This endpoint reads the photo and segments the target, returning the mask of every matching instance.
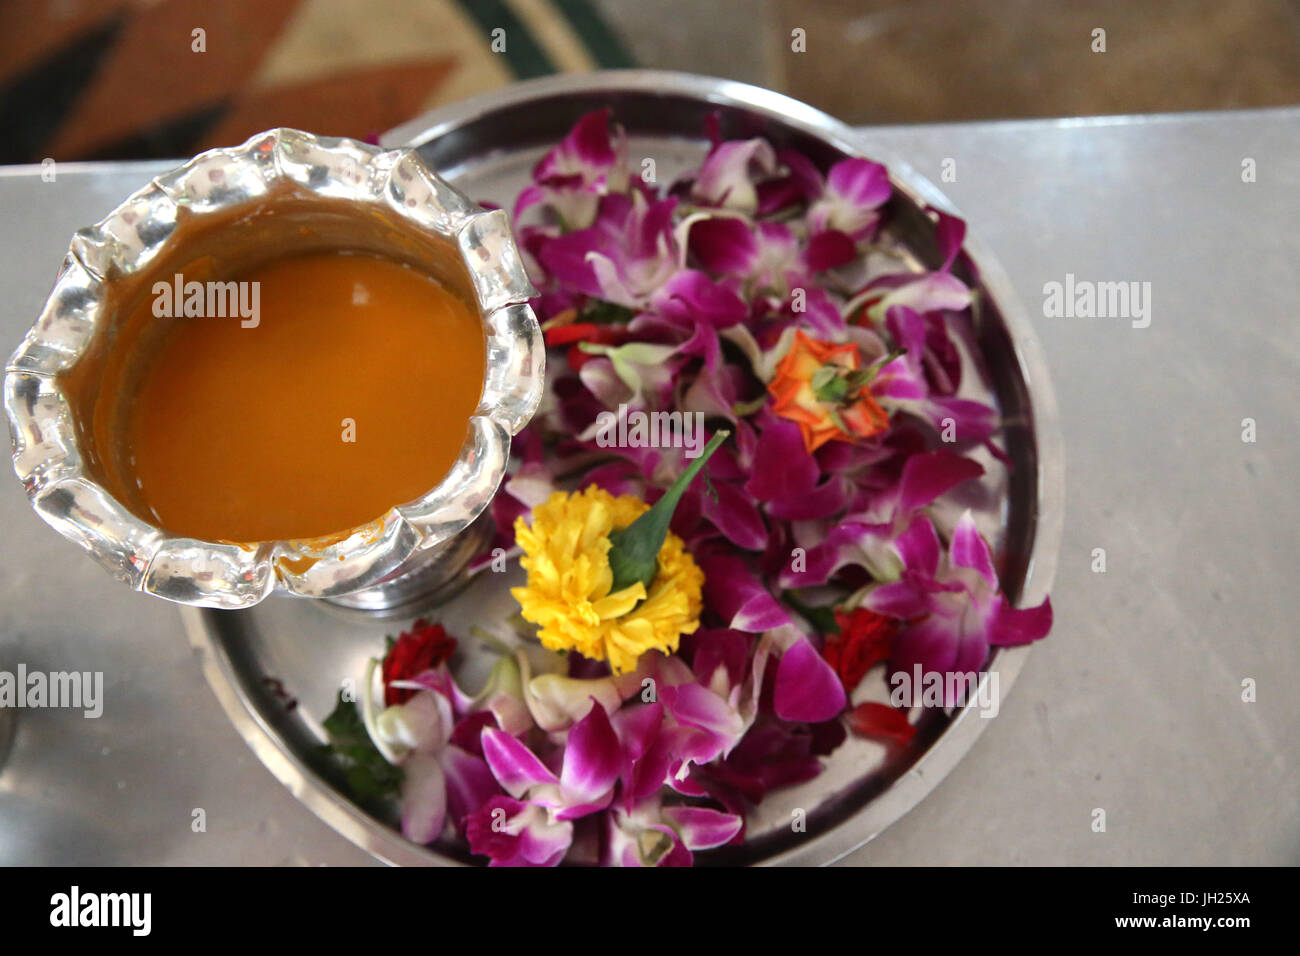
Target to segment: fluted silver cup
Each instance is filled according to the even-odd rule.
[[[253,137],[238,148],[210,150],[147,184],[95,225],[77,231],[43,312],[6,364],[3,403],[11,432],[14,468],[36,513],[127,586],[181,604],[232,609],[253,606],[277,590],[371,611],[391,611],[448,588],[482,541],[480,517],[505,474],[511,438],[530,420],[542,396],[545,357],[541,331],[527,300],[533,295],[504,211],[486,211],[450,186],[409,149],[384,150],[348,139],[320,137],[292,129],[274,129]],[[477,303],[486,342],[484,388],[456,463],[436,487],[363,526],[323,538],[238,544],[177,537],[141,518],[108,492],[99,477],[97,457],[83,446],[87,432],[64,386],[70,372],[111,346],[113,329],[122,316],[108,303],[109,284],[143,272],[172,254],[179,226],[247,207],[251,210],[285,194],[309,212],[313,202],[330,211],[330,225],[317,232],[315,242],[349,243],[354,233],[375,253],[391,242],[408,254],[413,241],[438,245],[453,271],[463,265],[465,293]],[[294,252],[292,233],[277,237],[279,254]]]

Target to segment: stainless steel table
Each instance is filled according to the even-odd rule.
[[[1300,358],[1300,108],[1237,113],[889,128],[863,131],[864,142],[887,146],[941,186],[1007,268],[1038,327],[1058,392],[1068,453],[1066,537],[1054,595],[1057,627],[1033,654],[999,716],[961,764],[917,809],[846,861],[850,864],[1070,863],[1095,864],[1300,863],[1300,647],[1295,629],[1299,452],[1295,406]],[[104,671],[106,701],[99,720],[62,710],[17,710],[11,752],[0,770],[0,864],[365,864],[371,860],[327,828],[265,771],[225,719],[200,674],[171,607],[126,591],[39,521],[11,478],[0,483],[0,669]],[[0,347],[7,353],[35,317],[74,228],[92,221],[168,163],[62,165],[50,184],[33,168],[0,169]],[[1152,322],[1144,329],[1123,318],[1045,318],[1044,284],[1074,280],[1150,282]],[[1258,700],[1242,702],[1242,681],[1255,679]],[[1241,441],[1245,417],[1256,422],[1257,442]],[[1096,548],[1106,549],[1106,572],[1092,571]],[[1106,810],[1105,833],[1092,828],[1097,807]],[[193,832],[194,810],[204,809],[206,831]],[[1246,159],[1254,160],[1255,182],[1242,181]]]

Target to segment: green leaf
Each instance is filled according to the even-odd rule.
[[[819,385],[814,384],[813,389],[816,398],[820,401],[838,404],[844,400],[849,391],[849,383],[845,378],[836,376],[832,373],[831,377],[825,380]]]
[[[611,594],[622,590],[639,581],[648,589],[657,571],[657,558],[666,538],[672,516],[685,490],[730,432],[724,430],[716,433],[706,446],[703,452],[683,473],[654,505],[626,528],[611,533],[609,559],[613,576]]]
[[[805,604],[794,596],[794,592],[787,590],[782,593],[783,600],[793,608],[806,620],[813,626],[817,633],[824,635],[836,634],[841,631],[835,619],[834,606],[826,606],[820,607]]]
[[[765,392],[748,402],[737,402],[733,404],[732,409],[733,414],[738,417],[747,417],[765,406],[770,396]]]
[[[591,300],[581,313],[580,321],[599,324],[616,323],[626,323],[636,316],[635,310],[618,304],[602,300]]]
[[[822,389],[835,379],[837,374],[837,367],[832,365],[823,365],[815,372],[809,381],[810,386],[815,390]]]
[[[848,433],[849,430],[838,411],[834,408],[829,408],[827,411],[828,416],[837,429],[841,432]]]
[[[366,730],[355,702],[345,700],[341,691],[336,706],[322,724],[330,740],[327,749],[338,757],[343,766],[348,784],[357,797],[364,799],[394,796],[401,790],[402,769],[389,763],[377,749]]]

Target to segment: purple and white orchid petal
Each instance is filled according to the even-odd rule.
[[[564,730],[586,717],[592,709],[594,698],[606,713],[612,713],[620,706],[624,698],[617,680],[611,676],[596,678],[572,678],[553,673],[536,676],[525,684],[525,700],[539,727],[552,732]]]
[[[556,236],[534,236],[535,257],[543,270],[553,279],[572,291],[600,298],[634,309],[644,308],[655,293],[680,270],[679,257],[673,231],[673,216],[677,200],[648,200],[643,192],[635,191],[630,195],[612,194],[601,197],[595,220],[591,226]]]
[[[693,651],[692,663],[694,673],[701,684],[707,686],[720,697],[727,698],[743,681],[754,640],[752,635],[729,629],[715,628],[698,630],[688,639]]]
[[[949,551],[953,566],[969,568],[977,572],[991,589],[996,589],[998,581],[988,544],[980,534],[971,511],[967,509],[962,514],[953,530]]]
[[[950,433],[953,441],[984,441],[992,435],[998,424],[997,410],[971,399],[932,397],[920,408],[920,415],[941,432]]]
[[[750,276],[760,289],[768,289],[782,295],[793,286],[811,287],[815,284],[806,278],[797,235],[785,223],[761,222],[757,226],[756,236],[758,247],[753,271]]]
[[[964,220],[931,206],[929,210],[936,217],[936,241],[942,261],[939,271],[949,272],[959,254],[966,235],[967,227]]]
[[[883,324],[890,309],[897,307],[907,307],[920,314],[939,311],[961,311],[970,306],[972,299],[970,289],[959,279],[947,272],[929,272],[920,275],[902,274],[878,278],[850,300],[845,309],[846,314],[853,315],[860,307],[865,306],[867,318],[876,325]]]
[[[973,460],[944,451],[911,455],[904,466],[898,489],[897,512],[905,514],[930,504],[943,494],[965,481],[983,474],[984,468]]]
[[[379,659],[371,658],[367,662],[364,676],[361,685],[359,709],[363,724],[368,736],[382,755],[389,763],[398,764],[406,754],[405,748],[395,746],[378,732],[376,721],[380,711],[379,703],[384,699]]]
[[[466,819],[466,836],[472,852],[489,858],[491,866],[557,866],[573,843],[573,825],[569,822],[551,822],[546,809],[503,796],[494,796]]]
[[[988,657],[988,645],[982,632],[982,625],[969,623],[962,615],[950,616],[940,613],[932,613],[929,617],[903,630],[896,639],[890,661],[892,671],[913,675],[919,665],[922,674],[963,674],[981,671]],[[944,706],[949,707],[958,705],[955,682],[945,681]],[[913,687],[913,695],[919,695],[923,689]]]
[[[791,314],[802,326],[810,331],[821,340],[838,342],[846,337],[846,324],[839,308],[824,289],[818,286],[803,287],[803,309],[795,312],[795,302],[792,297],[790,304]]]
[[[621,130],[611,135],[609,128],[610,110],[606,108],[588,113],[579,119],[570,132],[538,162],[533,171],[533,181],[541,182],[560,176],[580,175],[585,182],[595,182],[598,177],[608,174],[619,163]],[[625,180],[616,179],[608,184],[613,191],[621,191],[626,185]]]
[[[571,821],[595,814],[607,809],[613,801],[614,792],[612,788],[603,793],[599,798],[585,803],[572,803],[564,802],[552,808],[552,818],[558,821]]]
[[[666,316],[678,319],[687,324],[704,323],[715,329],[722,329],[743,321],[747,316],[747,305],[733,289],[712,279],[703,272],[687,269],[676,273],[652,298],[652,306]]]
[[[455,745],[448,745],[438,756],[445,783],[447,812],[458,827],[465,817],[478,808],[500,790],[488,764],[481,758],[469,753]]]
[[[526,703],[511,692],[500,691],[492,694],[486,699],[485,704],[500,728],[513,736],[522,734],[535,724]]]
[[[689,866],[693,859],[672,828],[647,811],[641,810],[633,814],[615,813],[610,815],[606,835],[606,851],[604,861],[606,865],[622,867]]]
[[[920,590],[909,580],[900,580],[870,588],[863,596],[860,606],[879,614],[901,620],[907,620],[924,616],[930,609],[930,604],[924,592]]]
[[[623,757],[618,737],[604,709],[593,698],[593,705],[587,715],[569,730],[559,779],[567,801],[574,803],[593,803],[609,795],[623,767]]]
[[[766,675],[768,663],[780,646],[777,631],[769,631],[760,638],[754,650],[750,665],[750,675],[747,684],[743,687],[739,709],[747,731],[752,727],[757,717]]]
[[[775,375],[776,367],[789,351],[796,338],[797,329],[792,325],[783,330],[776,344],[767,349],[761,348],[750,330],[744,324],[727,328],[721,332],[720,336],[736,345],[749,361],[755,376],[763,383],[771,382]]]
[[[447,794],[443,769],[437,757],[424,753],[414,753],[404,762],[401,796],[401,828],[404,835],[415,843],[426,844],[433,842],[442,833],[447,807]]]
[[[744,721],[727,700],[700,684],[687,684],[674,688],[665,688],[662,692],[662,699],[668,711],[678,723],[704,730],[722,744],[723,751],[730,750],[744,733]]]
[[[668,742],[673,759],[666,783],[682,792],[697,793],[697,791],[683,788],[679,785],[689,778],[692,766],[706,765],[727,753],[740,739],[728,739],[707,729],[682,724],[663,731],[662,735]]]
[[[777,715],[786,720],[815,723],[831,719],[843,710],[847,700],[843,685],[836,673],[804,636],[782,655],[777,671],[774,698],[774,708]]]
[[[620,194],[628,188],[627,137],[620,127],[609,130],[609,110],[598,110],[583,116],[569,134],[540,160],[533,170],[534,183],[519,194],[514,209],[514,217],[517,229],[525,213],[535,207],[551,210],[563,229],[576,229],[589,226],[595,217],[601,195]]]
[[[599,293],[599,298],[630,308],[636,309],[642,304],[636,292],[632,290],[612,259],[598,252],[591,251],[586,254],[586,261],[590,267]]]
[[[809,208],[808,219],[813,233],[831,229],[842,231],[855,239],[866,238],[879,220],[878,208],[888,200],[892,191],[887,170],[883,165],[859,158],[848,158],[835,164],[828,173],[824,194]]]
[[[860,209],[873,209],[887,201],[892,191],[887,170],[884,165],[860,158],[846,158],[833,165],[827,175],[826,191]]]
[[[514,655],[506,653],[497,659],[482,690],[472,698],[469,710],[489,709],[501,729],[513,736],[519,736],[533,725],[533,720],[524,699],[525,694],[520,674],[519,664]]]
[[[532,807],[524,812],[524,825],[519,834],[519,856],[531,866],[555,866],[562,860],[573,840],[572,824],[567,822],[552,822],[548,820],[544,811],[538,807]]]
[[[595,360],[585,363],[579,373],[584,384],[610,407],[616,407],[621,404],[637,407],[645,406],[647,397],[671,391],[673,371],[667,360],[677,351],[677,346],[638,342],[619,346],[588,345],[587,350],[594,354],[603,355],[611,365],[605,366]],[[613,387],[607,377],[611,369],[622,386],[621,390]]]
[[[450,735],[454,722],[451,706],[446,697],[434,691],[423,690],[414,695],[404,704],[391,706],[379,713],[375,720],[376,733],[391,746],[396,753],[403,754],[415,751],[430,753],[440,750]]]
[[[692,850],[708,849],[724,845],[734,839],[743,826],[743,819],[737,815],[700,807],[678,806],[663,808],[662,816],[677,833],[686,847]]]
[[[452,713],[462,715],[476,709],[473,697],[461,690],[453,678],[448,667],[443,663],[434,668],[426,670],[407,680],[393,680],[389,686],[419,690],[429,690],[443,697],[449,702]]]
[[[879,307],[881,314],[886,314],[890,308],[897,306],[909,307],[919,313],[947,310],[960,311],[970,306],[972,298],[970,289],[959,279],[947,272],[931,272],[900,287],[887,295]]]
[[[669,780],[670,774],[681,758],[680,751],[684,750],[681,744],[682,728],[665,728],[661,723],[644,754],[634,762],[628,773],[624,776],[621,805],[625,808],[634,806],[658,793]],[[702,732],[690,731],[702,736]]]
[[[907,408],[926,401],[929,396],[929,389],[923,377],[906,357],[899,357],[882,366],[870,383],[870,394],[883,405]]]
[[[852,481],[843,475],[830,474],[825,481],[800,495],[786,496],[769,501],[765,510],[770,517],[785,521],[800,522],[827,518],[844,513],[851,503],[856,490]]]
[[[700,168],[693,185],[691,195],[697,203],[754,213],[759,205],[754,180],[760,176],[770,176],[776,172],[777,162],[774,150],[765,140],[756,138],[744,141],[723,142],[713,149]]]
[[[931,576],[937,574],[941,553],[938,535],[931,520],[925,514],[918,514],[895,540],[893,546],[905,569]]]
[[[716,527],[731,542],[741,548],[752,551],[763,551],[768,544],[768,531],[757,505],[751,496],[747,494],[734,482],[714,481],[712,487],[715,494],[711,495],[704,488],[698,491],[702,516]]]
[[[797,150],[788,148],[777,151],[777,160],[785,171],[784,176],[758,184],[760,198],[759,213],[764,215],[779,211],[789,206],[813,201],[823,193],[825,188],[825,178],[812,160]]]
[[[516,798],[523,798],[531,788],[546,785],[558,785],[558,779],[523,743],[503,731],[485,727],[482,732],[482,741],[484,757],[493,775],[507,793]]]
[[[727,626],[736,630],[757,633],[790,623],[789,615],[750,570],[738,555],[716,554],[700,560],[705,576],[705,600],[724,620]]]
[[[620,748],[625,757],[632,761],[639,760],[650,747],[662,721],[663,715],[663,705],[656,701],[642,705],[623,707],[612,715],[611,723],[618,738]]]
[[[791,588],[814,587],[826,584],[832,576],[846,566],[854,565],[866,568],[876,580],[890,580],[896,578],[903,568],[891,546],[890,525],[875,525],[849,521],[844,523],[828,532],[821,542],[805,550],[802,562],[790,561],[784,566],[779,579],[782,587]]]

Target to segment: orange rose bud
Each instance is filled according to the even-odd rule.
[[[773,406],[774,413],[796,423],[799,427],[807,450],[810,454],[830,440],[852,441],[871,437],[886,430],[889,424],[888,415],[873,399],[860,372],[861,356],[855,343],[836,345],[809,338],[800,329],[790,350],[777,366],[776,375],[767,387],[776,400]]]

